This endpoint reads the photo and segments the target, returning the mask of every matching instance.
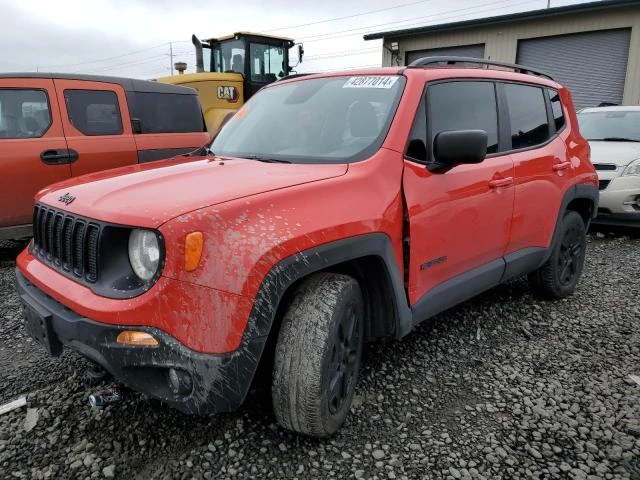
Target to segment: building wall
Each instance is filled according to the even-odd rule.
[[[406,37],[384,39],[386,47],[392,41],[399,42],[399,63],[405,65],[405,52],[409,51],[481,43],[485,43],[485,58],[498,61],[516,62],[518,40],[524,39],[617,28],[632,28],[623,102],[625,105],[640,104],[640,5],[637,6],[592,12],[570,13],[544,19],[519,21],[493,25],[467,28],[453,31],[437,32]],[[383,65],[387,66],[396,64],[387,48],[383,48]]]

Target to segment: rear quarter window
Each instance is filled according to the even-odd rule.
[[[142,92],[129,93],[131,116],[138,124],[137,133],[147,134],[158,133],[178,133],[201,132],[206,131],[201,108],[197,96],[198,95]]]
[[[558,91],[551,89],[547,89],[550,100],[552,108],[552,112],[554,120],[556,131],[558,132],[564,127],[565,123],[565,119],[561,100]]]

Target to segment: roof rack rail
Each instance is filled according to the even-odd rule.
[[[519,73],[535,75],[554,80],[550,75],[544,72],[521,65],[504,62],[495,61],[470,57],[442,56],[434,56],[430,57],[424,57],[416,60],[409,64],[407,68],[418,68],[432,66],[436,66],[440,64],[450,65],[463,64],[472,64],[482,66],[495,66],[513,69],[514,72]]]

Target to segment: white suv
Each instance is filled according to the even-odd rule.
[[[593,224],[633,226],[640,227],[640,107],[635,106],[631,107],[617,106],[613,107],[587,108],[578,113],[579,124],[581,133],[589,142],[591,147],[591,160],[599,176],[600,199],[597,219],[593,220]]]

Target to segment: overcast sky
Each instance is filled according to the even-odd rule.
[[[193,32],[201,38],[221,36],[238,31],[269,32],[304,42],[305,57],[297,72],[322,71],[342,68],[381,65],[381,40],[364,42],[362,35],[366,33],[413,27],[546,8],[547,0],[398,0],[393,2],[382,0],[242,1],[206,0],[0,0],[0,16],[3,20],[0,32],[0,71],[48,71],[130,76],[141,78],[152,78],[170,74],[170,41],[174,54],[173,61],[186,61],[190,72],[194,67],[194,57],[190,37]],[[551,0],[552,7],[581,2],[585,0]]]

